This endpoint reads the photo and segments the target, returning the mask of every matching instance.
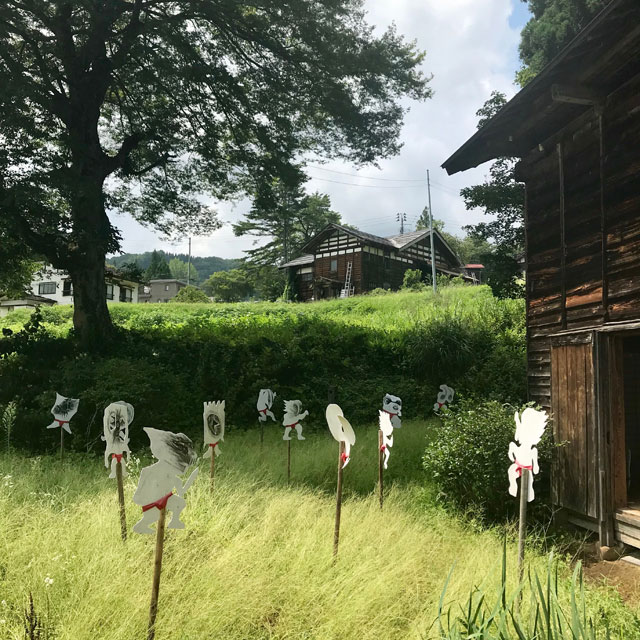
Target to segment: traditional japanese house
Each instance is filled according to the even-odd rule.
[[[288,262],[280,267],[287,269],[299,300],[306,301],[360,294],[377,288],[398,289],[402,285],[405,272],[409,269],[418,269],[431,277],[431,254],[429,229],[384,238],[354,229],[331,223],[303,247],[304,255]],[[439,233],[434,231],[435,264],[437,273],[452,276],[463,276],[461,261]]]
[[[443,164],[450,175],[498,157],[518,157],[517,174],[526,186],[526,293],[528,348],[528,382],[530,398],[552,412],[555,440],[566,445],[558,449],[552,472],[553,501],[570,521],[599,533],[601,544],[609,546],[617,540],[640,548],[640,2],[636,0],[613,0],[549,65]]]

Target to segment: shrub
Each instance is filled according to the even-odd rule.
[[[498,520],[517,515],[518,501],[510,497],[507,492],[508,447],[514,436],[515,430],[514,414],[517,408],[493,400],[484,402],[468,398],[442,411],[442,426],[430,435],[423,459],[423,466],[432,479],[439,492],[440,499],[464,509],[471,509],[481,520]],[[541,505],[549,494],[549,469],[551,448],[549,430],[539,445],[540,474],[535,478],[536,505]]]
[[[200,289],[192,285],[188,285],[180,290],[174,298],[169,302],[174,303],[209,303],[210,301],[206,294]]]
[[[418,269],[408,269],[404,274],[403,283],[402,287],[405,289],[419,289],[422,285],[422,272]]]

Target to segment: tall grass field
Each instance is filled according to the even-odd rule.
[[[420,460],[428,432],[439,427],[436,421],[407,421],[396,433],[386,480],[387,494],[382,512],[375,491],[377,472],[377,432],[374,424],[355,426],[358,438],[343,478],[345,487],[339,555],[334,565],[332,551],[338,447],[326,429],[308,433],[307,441],[292,441],[292,481],[286,484],[286,448],[280,427],[268,424],[262,449],[258,427],[228,430],[218,463],[214,494],[209,489],[207,462],[201,462],[201,475],[187,495],[184,531],[167,531],[156,635],[157,639],[188,640],[214,639],[359,640],[421,638],[519,638],[507,613],[478,634],[476,630],[488,613],[466,608],[471,593],[476,604],[482,592],[501,600],[504,529],[482,530],[469,519],[453,515],[436,506]],[[141,512],[131,501],[139,470],[149,459],[135,459],[125,486],[129,539],[125,544],[120,539],[116,487],[99,457],[73,453],[64,459],[2,454],[0,466],[0,638],[24,639],[24,613],[30,593],[43,627],[41,638],[129,640],[146,637],[155,538],[130,532]],[[598,622],[599,635],[530,635],[525,640],[604,637],[605,622],[614,638],[638,638],[640,631],[635,613],[624,607],[613,589],[586,589],[584,617]],[[552,568],[558,572],[557,606],[567,613],[570,628],[572,612],[571,566],[562,558]],[[514,543],[506,546],[508,599],[517,588]],[[532,547],[527,557],[528,567],[544,578],[549,560]],[[534,609],[527,586],[519,616],[526,618]]]

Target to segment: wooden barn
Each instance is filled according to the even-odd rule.
[[[384,238],[354,229],[331,223],[303,247],[304,255],[280,266],[288,271],[298,299],[304,301],[357,295],[377,288],[398,289],[402,285],[405,272],[409,269],[420,269],[424,275],[431,275],[431,250],[429,229]],[[434,231],[434,242],[437,273],[452,276],[463,276],[461,261],[438,232]]]
[[[518,157],[517,174],[526,186],[526,230],[528,371],[529,397],[552,412],[555,440],[568,443],[557,451],[553,467],[553,500],[569,521],[599,533],[601,544],[609,546],[617,541],[640,547],[640,2],[636,0],[613,0],[543,71],[442,165],[450,175],[498,157]]]

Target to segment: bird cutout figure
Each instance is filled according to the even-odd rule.
[[[509,494],[516,498],[518,491],[517,478],[521,477],[524,468],[532,472],[528,475],[529,479],[528,492],[528,502],[533,501],[534,497],[533,483],[534,475],[539,474],[538,453],[537,445],[543,436],[548,419],[547,413],[528,407],[522,413],[521,418],[516,410],[515,416],[516,428],[514,441],[509,444],[508,456],[513,464],[508,468],[509,488]]]
[[[269,389],[260,389],[257,405],[257,410],[259,414],[258,419],[261,422],[266,422],[268,416],[275,422],[277,421],[271,409],[275,398],[277,394]]]
[[[437,414],[441,410],[443,406],[448,403],[450,404],[453,400],[455,393],[454,389],[450,387],[445,384],[440,385],[440,390],[437,395],[437,400],[434,406],[434,410]]]
[[[79,405],[79,399],[68,398],[61,395],[56,392],[56,400],[51,412],[54,418],[53,422],[47,426],[47,429],[62,428],[70,434],[72,433],[69,424],[71,419],[77,412]]]
[[[394,429],[401,428],[402,424],[401,422],[402,410],[402,400],[398,397],[390,394],[386,394],[383,399],[383,406],[382,410],[389,415]]]
[[[144,429],[150,440],[151,451],[157,462],[142,469],[136,491],[133,497],[134,503],[142,507],[142,518],[132,527],[136,533],[145,534],[155,533],[150,525],[158,521],[162,508],[172,511],[172,519],[166,528],[175,529],[185,529],[184,523],[180,520],[180,516],[186,505],[185,494],[197,477],[198,469],[194,470],[184,483],[181,477],[191,465],[196,464],[197,458],[192,441],[183,433],[176,433],[145,427]]]
[[[130,456],[129,441],[129,426],[133,420],[134,416],[134,409],[131,404],[121,401],[117,401],[108,405],[104,411],[102,440],[106,442],[104,458],[105,467],[109,469],[109,458],[111,457],[111,468],[109,478],[116,479],[116,468],[117,462],[122,462],[123,455],[126,455],[126,463],[122,467],[123,478],[128,476],[126,464],[129,463]]]
[[[332,435],[336,441],[345,443],[345,449],[342,455],[343,470],[350,460],[350,449],[355,444],[356,438],[355,432],[349,422],[344,416],[341,408],[335,404],[329,404],[326,410],[326,418],[328,426]]]
[[[379,411],[379,426],[382,433],[382,442],[381,449],[384,454],[384,469],[387,470],[388,462],[390,455],[390,449],[393,445],[393,426],[389,414],[384,411]]]
[[[301,412],[302,404],[300,400],[292,400],[290,401],[284,401],[285,412],[283,420],[283,425],[285,429],[283,440],[291,440],[291,431],[295,429],[298,440],[306,440],[302,435],[302,426],[299,422],[309,415],[308,411]]]
[[[225,421],[225,400],[214,402],[204,402],[203,423],[204,421],[204,445],[206,448],[203,458],[211,458],[213,451],[217,457],[221,452],[219,446],[219,442],[224,441]]]

